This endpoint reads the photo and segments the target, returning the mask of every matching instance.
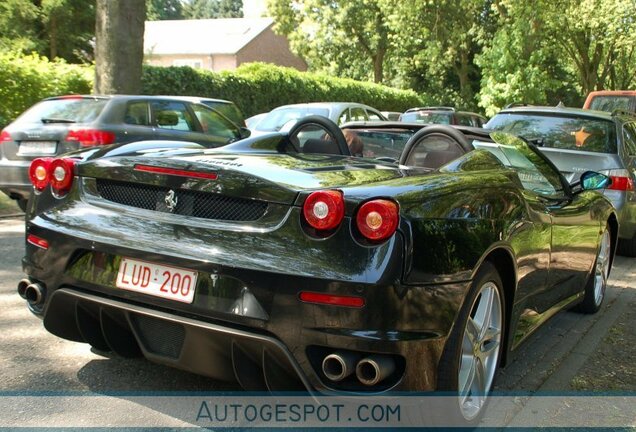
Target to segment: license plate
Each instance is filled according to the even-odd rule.
[[[155,264],[143,261],[126,258],[123,258],[120,264],[116,282],[116,287],[127,290],[139,292],[154,296],[186,303],[192,303],[194,295],[197,278],[197,272],[175,267]]]
[[[56,153],[57,147],[57,141],[23,141],[19,143],[18,155],[52,155]]]

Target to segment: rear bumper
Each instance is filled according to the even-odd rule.
[[[251,266],[241,256],[236,256],[232,265],[211,261],[205,256],[183,258],[187,250],[158,248],[152,252],[141,249],[142,239],[136,236],[137,249],[115,245],[118,239],[114,237],[107,243],[100,242],[100,237],[78,238],[77,224],[64,231],[50,219],[35,218],[27,223],[27,231],[50,241],[48,251],[27,243],[23,266],[30,279],[44,285],[47,295],[41,311],[45,327],[55,335],[126,355],[142,355],[151,360],[222,380],[236,381],[249,390],[317,390],[324,393],[343,392],[363,393],[396,390],[434,391],[437,380],[437,366],[447,338],[470,283],[466,281],[436,285],[406,286],[399,283],[404,248],[401,236],[396,235],[383,254],[382,272],[372,277],[373,272],[360,273],[358,268],[347,278],[331,270],[332,278],[325,278],[325,274],[311,276],[306,273],[312,269],[300,253],[277,264],[273,256],[266,271],[263,264]],[[194,303],[186,304],[115,288],[114,279],[122,256],[195,270],[200,274]],[[393,357],[398,365],[397,372],[380,385],[372,388],[353,382],[330,383],[321,371],[321,363],[326,355],[343,350],[365,356],[376,354]],[[365,297],[366,305],[361,309],[302,303],[298,297],[300,290]],[[246,290],[257,299],[266,315],[251,313],[239,314],[234,306]],[[217,234],[214,244],[219,251],[223,249],[223,237]],[[188,230],[180,230],[181,242],[188,244]],[[241,242],[239,234],[232,233],[231,242]],[[132,233],[120,232],[120,238],[134,237]],[[380,263],[373,258],[369,263],[376,266]],[[315,249],[309,257],[316,261]],[[145,235],[151,230],[147,223]],[[295,270],[302,265],[304,272]]]
[[[278,340],[273,337],[201,321],[66,288],[53,292],[44,319],[44,325],[50,332],[66,339],[90,343],[94,346],[112,351],[125,357],[133,356],[140,353],[149,360],[227,381],[235,379],[245,388],[258,390],[264,388],[273,391],[310,390],[311,385],[286,347]]]
[[[0,190],[10,196],[28,199],[32,188],[28,175],[28,171],[31,161],[18,160],[14,161],[6,159],[0,159]]]

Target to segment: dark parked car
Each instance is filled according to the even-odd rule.
[[[451,107],[434,106],[432,107],[419,107],[409,109],[400,116],[400,121],[413,123],[434,124],[460,125],[463,126],[482,127],[487,121],[485,117],[473,112],[458,111]]]
[[[249,138],[218,149],[171,148],[171,142],[157,143],[157,152],[122,146],[112,154],[108,148],[76,153],[73,158],[37,159],[31,167],[35,196],[27,214],[25,270],[28,277],[17,286],[32,312],[43,317],[45,328],[55,335],[128,357],[138,356],[220,379],[238,381],[245,389],[298,390],[367,394],[401,390],[444,390],[457,394],[453,407],[459,417],[472,422],[479,417],[499,363],[511,359],[522,341],[556,311],[575,305],[583,312],[594,313],[602,304],[619,226],[611,203],[600,194],[588,190],[604,186],[608,177],[587,172],[577,184],[569,184],[547,158],[526,142],[506,133],[483,134],[467,143],[466,135],[448,126],[426,127],[412,135],[400,159],[411,166],[348,156],[347,142],[335,124],[314,116],[301,120],[287,133],[275,133]],[[438,170],[417,166],[433,149],[431,137],[442,143],[463,142],[468,148]],[[303,138],[322,128],[321,139]]]
[[[46,99],[31,107],[0,133],[0,191],[15,199],[24,210],[31,188],[27,171],[32,159],[39,156],[56,156],[79,148],[152,139],[191,141],[210,147],[217,147],[247,136],[248,132],[219,112],[229,113],[234,105],[228,101],[190,97],[158,96],[65,96]]]
[[[540,149],[559,169],[569,182],[575,182],[583,172],[591,170],[603,173],[611,177],[613,181],[603,193],[614,204],[619,216],[619,253],[629,256],[636,256],[636,191],[634,187],[636,168],[636,116],[630,113],[619,111],[613,113],[562,107],[548,107],[522,106],[502,110],[491,119],[485,127],[522,136],[538,144]]]

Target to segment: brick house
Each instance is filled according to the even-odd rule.
[[[257,61],[295,68],[302,71],[307,70],[307,64],[291,52],[287,38],[276,34],[272,29],[274,22],[272,18],[231,18],[225,19],[182,20],[151,21],[145,22],[144,49],[144,59],[147,64],[158,66],[188,66],[215,71],[232,70],[244,63]]]

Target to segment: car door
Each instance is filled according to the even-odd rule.
[[[155,138],[163,140],[190,141],[205,145],[210,144],[218,145],[218,140],[212,140],[207,136],[201,132],[201,128],[195,116],[188,107],[189,103],[181,101],[165,100],[150,100],[151,116],[151,120],[155,133]]]
[[[546,214],[550,215],[552,226],[550,261],[547,283],[544,290],[535,294],[534,305],[538,313],[543,313],[563,302],[582,291],[595,258],[600,228],[597,220],[592,217],[590,206],[593,194],[571,194],[568,183],[548,158],[530,145],[518,146],[519,151],[533,164],[534,168],[532,172],[521,172],[522,182],[535,193]]]
[[[157,139],[157,131],[152,125],[149,101],[145,100],[134,100],[126,103],[123,122],[126,139],[125,141],[130,142],[138,140],[144,140]]]

